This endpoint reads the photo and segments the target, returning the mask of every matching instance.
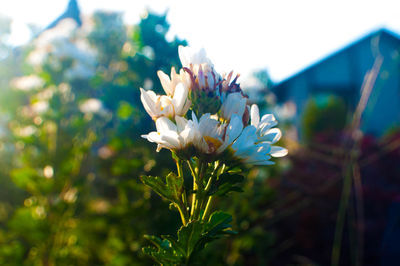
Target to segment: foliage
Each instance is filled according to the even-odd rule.
[[[43,44],[39,38],[26,47],[20,47],[3,59],[1,66],[10,61],[9,72],[2,72],[3,89],[1,93],[2,118],[3,122],[1,152],[1,179],[2,188],[0,208],[2,215],[0,231],[0,263],[10,265],[55,265],[86,264],[138,265],[149,263],[140,250],[144,228],[148,231],[167,228],[173,218],[159,211],[161,226],[143,219],[151,210],[164,203],[158,200],[144,201],[150,197],[149,190],[141,185],[137,177],[144,173],[159,174],[169,167],[168,163],[153,159],[164,155],[155,153],[139,136],[149,123],[137,105],[138,93],[136,88],[147,80],[154,80],[153,85],[158,83],[152,72],[157,68],[165,68],[177,60],[177,54],[156,46],[158,61],[145,57],[143,51],[155,44],[138,38],[142,31],[155,35],[168,47],[173,47],[177,52],[177,45],[185,42],[176,39],[171,43],[165,40],[166,31],[162,34],[155,31],[158,26],[168,29],[165,17],[153,14],[144,19],[133,31],[128,31],[119,14],[98,12],[94,16],[94,27],[88,33],[65,22],[50,31],[50,41]],[[34,55],[40,55],[44,46],[51,51],[44,56],[39,64],[30,62]],[[15,77],[22,70],[24,77]],[[61,34],[67,28],[69,34]]]
[[[346,123],[347,113],[347,109],[343,99],[333,95],[321,95],[316,97],[309,99],[304,111],[302,123],[302,126],[304,138],[305,141],[312,141],[317,133],[320,133],[324,132],[328,134],[338,132],[344,129]]]
[[[210,215],[208,214],[211,202],[214,196],[223,196],[232,191],[241,191],[239,187],[233,185],[239,182],[242,182],[244,178],[239,174],[228,171],[224,164],[222,167],[219,162],[209,163],[199,160],[197,161],[187,162],[193,176],[193,199],[190,207],[186,195],[190,188],[185,186],[182,165],[183,161],[174,155],[177,164],[178,176],[172,172],[168,174],[164,181],[162,178],[151,176],[142,176],[141,179],[144,184],[150,187],[159,195],[170,202],[179,212],[181,216],[182,224],[177,233],[177,238],[170,236],[163,236],[159,238],[155,236],[147,236],[146,238],[152,242],[154,246],[146,247],[142,250],[162,265],[188,265],[193,263],[193,258],[210,242],[217,239],[223,235],[234,234],[229,223],[232,221],[231,215],[220,211],[216,211]]]

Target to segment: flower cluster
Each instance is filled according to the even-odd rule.
[[[154,92],[141,89],[141,99],[145,109],[155,122],[157,131],[142,136],[148,140],[158,144],[157,151],[163,148],[169,149],[178,155],[187,159],[194,156],[216,160],[228,158],[245,163],[257,165],[263,165],[274,164],[270,161],[271,157],[281,157],[287,155],[287,149],[273,145],[281,138],[281,131],[277,128],[273,128],[278,124],[275,118],[271,113],[260,117],[258,106],[254,104],[250,107],[247,103],[247,98],[237,82],[238,75],[232,81],[232,72],[228,75],[221,75],[216,72],[213,65],[206,55],[203,49],[197,52],[188,47],[179,46],[179,56],[183,67],[178,74],[173,67],[170,76],[161,71],[157,72],[166,95],[158,95]],[[187,117],[190,112],[191,120]]]

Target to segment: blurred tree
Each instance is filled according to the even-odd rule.
[[[176,40],[171,43],[164,38],[169,28],[164,16],[150,14],[130,33],[123,23],[120,14],[99,12],[94,15],[94,27],[88,34],[70,20],[63,20],[55,27],[42,33],[28,47],[21,47],[21,59],[26,59],[23,68],[14,64],[5,75],[4,88],[1,92],[1,106],[7,127],[0,150],[2,161],[8,165],[2,172],[1,184],[10,184],[2,188],[0,207],[0,264],[15,265],[82,265],[99,264],[122,265],[143,265],[150,261],[141,254],[142,232],[172,231],[168,224],[176,218],[157,212],[161,217],[153,220],[147,218],[152,209],[163,209],[156,206],[167,204],[156,198],[152,201],[147,200],[152,194],[136,179],[143,173],[156,174],[171,165],[156,164],[154,158],[163,154],[155,154],[155,147],[140,139],[140,135],[150,130],[148,121],[144,118],[137,88],[143,84],[159,84],[154,69],[169,66],[171,62],[178,62],[177,46],[186,42]],[[164,46],[152,49],[151,35]],[[5,195],[12,191],[17,191],[15,200]],[[158,54],[153,57],[148,56],[149,47]],[[24,71],[25,76],[15,77],[16,71]],[[159,25],[165,26],[165,33],[158,32]],[[10,61],[17,59],[14,54],[7,54]],[[146,41],[141,40],[142,31],[147,33]],[[7,51],[12,49],[2,43],[2,50]],[[2,61],[1,67],[7,68]],[[162,224],[153,224],[157,220]]]

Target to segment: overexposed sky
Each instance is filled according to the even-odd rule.
[[[374,30],[384,27],[400,34],[400,0],[382,0],[378,1],[362,0],[341,0],[329,1],[313,0],[297,1],[273,0],[260,1],[251,0],[241,1],[210,0],[194,1],[141,0],[78,0],[82,14],[89,14],[98,9],[124,12],[127,23],[137,23],[140,15],[148,7],[157,12],[163,12],[168,8],[168,20],[171,25],[171,33],[185,39],[193,46],[204,47],[218,70],[227,72],[232,70],[245,76],[255,69],[266,68],[275,82],[284,79]],[[0,0],[1,7],[0,12],[14,19],[13,29],[14,29],[13,41],[17,43],[22,41],[26,35],[25,23],[32,23],[45,27],[63,12],[69,0]]]

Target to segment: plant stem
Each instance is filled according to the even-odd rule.
[[[208,195],[209,191],[210,190],[212,185],[216,178],[221,167],[219,164],[219,162],[218,161],[211,176],[209,179],[205,189],[205,194]],[[207,201],[203,215],[202,220],[206,220],[208,215],[208,213],[211,207],[214,196],[213,195],[209,195]],[[225,168],[225,165],[223,165],[222,168],[222,173]]]
[[[187,223],[186,218],[186,217],[185,213],[186,213],[182,207],[185,207],[183,206],[176,205],[181,217],[181,219],[182,223],[185,227]]]
[[[208,214],[208,213],[210,209],[210,207],[214,197],[213,196],[209,196],[203,215],[202,220],[206,220],[208,217],[207,218]]]
[[[187,206],[186,191],[187,190],[183,189],[181,201],[181,204],[177,205],[178,210],[180,214],[183,226],[187,224],[188,215],[187,210]],[[178,159],[176,162],[176,164],[178,175],[182,180],[184,183],[184,178],[182,168],[182,160]]]
[[[199,160],[198,164],[199,164],[198,176],[197,183],[197,195],[193,213],[193,218],[194,220],[198,220],[200,218],[200,214],[203,206],[204,196],[205,196],[204,191],[203,179],[206,172],[207,167],[207,163],[203,162],[204,161]]]
[[[184,183],[184,177],[182,169],[182,160],[179,159],[176,163],[177,168],[178,176],[182,178],[182,179]],[[187,210],[187,199],[186,190],[184,190],[182,194],[182,201],[184,205],[186,210]]]
[[[197,175],[193,168],[193,167],[190,161],[188,160],[187,162],[193,178],[193,185],[192,202],[190,214],[190,219],[191,221],[194,213],[194,212],[196,201],[196,194],[198,189],[197,188]]]

